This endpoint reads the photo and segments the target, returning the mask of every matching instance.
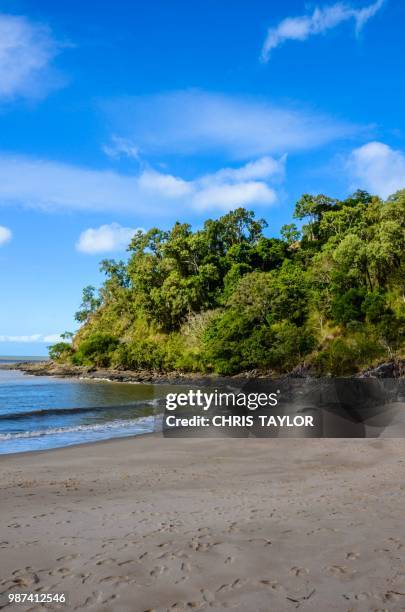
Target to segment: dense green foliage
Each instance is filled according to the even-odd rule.
[[[293,223],[282,227],[281,238],[265,237],[266,222],[240,207],[217,220],[207,220],[201,230],[193,232],[188,224],[176,223],[169,232],[155,228],[145,233],[138,232],[130,242],[128,262],[106,260],[100,265],[107,278],[98,292],[92,287],[85,287],[81,306],[75,317],[82,325],[71,346],[62,343],[51,348],[53,358],[78,364],[138,369],[213,371],[227,375],[255,368],[284,372],[304,363],[320,374],[347,375],[383,359],[403,356],[405,343],[405,191],[399,192],[385,201],[360,191],[342,202],[322,196],[304,195],[296,205],[294,217],[304,223],[300,229]]]

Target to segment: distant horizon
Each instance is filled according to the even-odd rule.
[[[22,359],[20,360],[29,359],[43,359],[44,357],[48,357],[48,353],[42,354],[38,354],[38,353],[34,355],[23,353],[25,354],[18,353],[16,354],[0,354],[0,361],[5,361],[9,359]]]

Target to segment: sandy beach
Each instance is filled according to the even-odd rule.
[[[47,609],[37,605],[7,605],[8,592],[66,593],[67,604],[50,604],[49,609],[115,611],[221,610],[227,608],[244,611],[323,610],[360,611],[405,610],[405,535],[404,520],[405,494],[405,444],[403,440],[197,439],[166,440],[157,434],[37,453],[0,456],[1,474],[0,579],[1,604],[5,609],[32,610]]]

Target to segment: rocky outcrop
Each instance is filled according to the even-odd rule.
[[[263,370],[257,369],[246,371],[230,377],[219,376],[212,374],[207,375],[180,371],[164,372],[145,370],[134,371],[128,370],[100,369],[82,366],[59,364],[49,360],[38,362],[24,362],[0,365],[0,369],[17,369],[31,375],[42,376],[55,376],[63,378],[80,378],[98,380],[107,380],[116,382],[139,383],[198,384],[208,384],[213,381],[234,379],[244,380],[298,378],[321,378],[311,366],[304,364],[298,366],[288,373],[281,375],[271,370]],[[354,376],[356,378],[371,378],[390,379],[405,378],[405,359],[382,363],[375,367],[369,368]]]
[[[405,360],[400,360],[392,361],[380,364],[374,368],[370,368],[364,371],[360,375],[360,377],[367,378],[365,377],[382,378],[401,378],[405,377]]]
[[[104,380],[113,382],[140,383],[192,384],[199,384],[203,385],[208,384],[214,379],[219,380],[218,376],[213,376],[194,373],[186,373],[178,371],[166,372],[143,370],[136,371],[126,370],[100,369],[83,366],[78,366],[59,364],[52,361],[22,362],[17,363],[0,365],[0,369],[19,370],[28,374],[38,376],[53,376],[61,378],[76,378],[98,380]]]

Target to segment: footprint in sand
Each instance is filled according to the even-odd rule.
[[[112,585],[112,586],[116,588],[122,585],[126,585],[131,583],[135,583],[135,580],[126,575],[127,576],[108,576],[99,580],[99,584],[104,583],[108,583]]]
[[[12,574],[16,577],[11,580],[14,584],[20,587],[30,587],[40,582],[39,576],[34,572],[27,571],[21,570],[17,570]]]
[[[236,578],[232,583],[224,584],[222,584],[216,591],[217,593],[222,592],[226,592],[246,586],[250,581],[247,579]]]
[[[168,568],[165,566],[155,566],[154,569],[149,572],[152,577],[156,577],[162,574],[163,573],[168,571]]]
[[[346,567],[347,566],[332,565],[327,567],[326,570],[327,573],[334,576],[344,578],[350,578],[355,572]]]
[[[300,575],[305,575],[309,574],[309,569],[307,568],[297,567],[295,566],[289,569],[290,573],[297,577],[302,576]]]
[[[215,597],[213,593],[206,589],[201,589],[200,591],[204,601],[210,604],[213,604],[215,601]]]
[[[80,556],[79,554],[70,554],[72,555],[68,555],[60,557],[56,559],[57,562],[68,561],[74,560]]]
[[[116,562],[116,559],[114,558],[104,558],[106,559],[102,559],[96,562],[96,565],[99,566],[107,564],[112,564]]]
[[[261,579],[263,580],[259,580],[259,586],[262,586],[270,588],[274,590],[279,590],[283,588],[277,581],[273,581],[266,579]]]
[[[346,555],[346,559],[349,560],[355,560],[359,558],[360,557],[360,553],[356,552],[348,552]]]
[[[130,564],[134,563],[138,563],[134,560],[132,559],[128,559],[130,560],[127,560],[120,562],[117,564],[119,567]]]
[[[181,565],[181,571],[187,572],[191,572],[192,568],[190,564],[191,563],[186,562],[182,562]]]

